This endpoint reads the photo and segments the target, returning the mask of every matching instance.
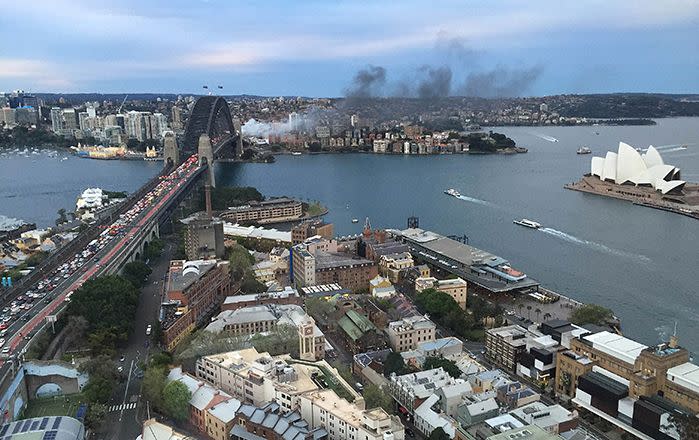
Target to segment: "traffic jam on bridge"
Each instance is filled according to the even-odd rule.
[[[192,155],[168,175],[161,177],[161,181],[141,198],[126,212],[120,215],[119,219],[109,225],[105,226],[104,231],[81,251],[53,271],[37,284],[36,288],[16,297],[2,312],[0,319],[0,357],[6,358],[13,353],[21,342],[33,336],[34,331],[48,315],[55,313],[62,304],[70,301],[72,293],[93,276],[137,234],[140,227],[144,226],[198,168],[197,155]],[[5,336],[19,322],[26,322],[17,333],[9,333],[10,340],[6,341]],[[31,312],[42,298],[46,306],[36,314]],[[73,276],[84,269],[84,274],[67,286]],[[108,247],[112,248],[104,255],[100,254]]]

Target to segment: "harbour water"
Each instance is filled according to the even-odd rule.
[[[253,185],[266,195],[284,195],[320,201],[331,209],[326,219],[334,223],[337,234],[359,233],[365,217],[369,217],[373,227],[405,227],[408,215],[419,216],[421,227],[445,234],[468,235],[471,244],[502,256],[547,287],[578,300],[610,306],[622,320],[625,334],[648,345],[668,338],[676,320],[681,343],[696,353],[699,349],[699,313],[697,265],[699,261],[699,220],[598,196],[566,190],[562,187],[589,171],[590,155],[576,155],[577,148],[587,144],[596,156],[615,149],[620,139],[640,148],[652,144],[658,147],[666,162],[681,167],[684,180],[699,181],[699,118],[660,119],[657,126],[621,127],[523,127],[494,129],[515,139],[519,145],[529,148],[529,153],[509,156],[381,156],[372,154],[279,156],[275,164],[246,164],[220,163],[216,165],[217,185]],[[60,207],[72,208],[77,193],[89,186],[132,191],[160,169],[161,163],[131,161],[122,162],[11,156],[0,158],[0,214],[46,225],[52,224]],[[511,220],[524,217],[542,223],[540,231],[514,225]],[[463,195],[459,199],[442,194],[446,188],[455,188]],[[352,217],[360,219],[359,224],[351,224]]]

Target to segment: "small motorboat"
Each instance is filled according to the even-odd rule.
[[[356,218],[354,218],[350,221],[353,223],[358,223],[358,219]]]
[[[522,226],[533,229],[538,229],[542,226],[540,223],[527,219],[524,218],[520,220],[514,220],[513,223]]]
[[[589,147],[585,146],[580,146],[582,147],[578,148],[576,152],[578,155],[591,154],[591,150]]]

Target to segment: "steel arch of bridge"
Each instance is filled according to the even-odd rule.
[[[235,141],[238,134],[235,130],[229,107],[224,98],[215,96],[202,96],[197,99],[188,119],[181,149],[184,157],[197,152],[199,139],[202,134],[207,134],[211,141],[216,156],[230,156],[223,148],[230,147],[233,158],[240,153],[235,151],[236,145]]]

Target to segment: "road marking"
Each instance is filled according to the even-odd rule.
[[[125,403],[117,405],[112,405],[108,408],[107,412],[123,411],[127,410],[131,410],[135,409],[138,403],[137,402],[134,402],[130,403]]]

